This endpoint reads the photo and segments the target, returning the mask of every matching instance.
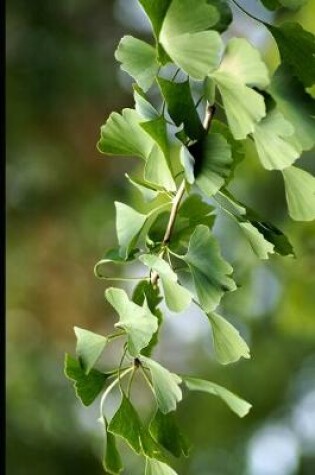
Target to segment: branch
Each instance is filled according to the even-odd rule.
[[[160,254],[160,257],[163,257],[165,252],[165,248],[164,246],[170,242],[178,211],[183,197],[185,192],[185,187],[186,183],[184,179],[178,189],[175,197],[173,203],[167,227],[164,236],[162,243],[162,247],[164,247]],[[215,113],[215,105],[207,106],[207,109],[203,125],[207,133],[208,133],[211,126],[212,120]],[[150,277],[152,286],[156,285],[159,277],[158,273],[156,271],[152,272]]]

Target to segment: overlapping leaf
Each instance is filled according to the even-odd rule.
[[[147,215],[138,212],[129,206],[123,203],[115,202],[116,212],[116,224],[117,236],[120,248],[120,255],[124,258],[128,258],[129,255],[137,241],[142,230],[145,224],[147,219]]]
[[[150,424],[150,432],[153,438],[161,445],[176,457],[180,457],[181,455],[188,456],[189,451],[189,447],[184,437],[180,431],[177,425],[175,418],[174,412],[164,414],[159,410],[157,410]]]
[[[123,470],[123,466],[116,444],[116,437],[111,433],[107,431],[107,422],[104,418],[104,424],[106,431],[106,444],[103,459],[103,467],[106,473],[113,475],[117,475]]]
[[[196,378],[188,377],[183,377],[183,380],[189,390],[194,391],[199,391],[207,393],[213,395],[217,396],[223,400],[230,408],[230,409],[240,417],[243,417],[247,415],[252,406],[249,403],[225,388],[216,384],[212,382]]]
[[[166,304],[171,311],[177,312],[181,312],[187,308],[191,302],[192,297],[188,290],[181,286],[177,281],[177,276],[168,263],[157,255],[145,254],[139,257],[140,261],[152,270],[157,272],[162,283]]]
[[[221,257],[219,246],[213,235],[207,227],[203,225],[198,225],[191,237],[187,254],[181,257],[189,266],[194,282],[195,288],[201,305],[205,312],[212,312],[218,305],[224,293],[228,291],[232,291],[236,289],[235,281],[229,276],[233,271],[232,267]]]
[[[291,218],[297,221],[311,221],[315,219],[315,177],[302,169],[292,166],[282,171],[284,179],[286,198]]]
[[[134,78],[140,87],[145,91],[149,89],[153,83],[157,74],[159,67],[157,56],[156,49],[147,43],[131,36],[124,36],[121,40],[115,53],[115,57],[121,64],[121,68]]]
[[[170,466],[163,462],[151,458],[147,458],[146,460],[145,475],[177,475],[177,474]]]
[[[225,319],[216,313],[209,313],[208,317],[212,327],[214,347],[217,359],[222,364],[229,364],[237,361],[242,357],[247,359],[250,358],[250,351],[247,344],[236,329]]]
[[[182,392],[179,386],[182,380],[179,376],[171,372],[155,361],[146,357],[142,357],[141,359],[151,372],[153,388],[155,393],[157,404],[160,411],[165,414],[175,410],[178,402],[182,401]]]
[[[64,368],[65,376],[73,382],[75,390],[77,396],[85,406],[91,405],[96,398],[104,388],[108,378],[108,375],[100,372],[98,370],[92,369],[90,371],[87,375],[82,368],[80,362],[74,358],[67,354],[66,353]]]
[[[76,327],[74,327],[75,334],[77,339],[76,353],[78,357],[85,374],[90,374],[89,373],[103,352],[108,341],[106,337],[99,335],[87,330]]]
[[[276,102],[278,108],[283,115],[285,119],[289,121],[293,126],[295,131],[290,141],[294,145],[301,150],[310,150],[315,144],[315,103],[305,91],[302,83],[292,74],[292,70],[286,66],[282,64],[277,70],[273,77],[270,85],[268,91]]]
[[[300,155],[301,154],[301,150],[298,144],[290,142],[290,138],[293,138],[295,130],[291,123],[286,120],[281,112],[273,108],[262,121],[255,125],[255,129],[253,134],[253,138],[255,143],[258,155],[263,166],[268,170],[276,169],[281,170],[293,164]]]
[[[306,4],[309,0],[261,0],[265,7],[271,10],[276,10],[276,9],[281,7],[285,7],[289,9],[295,10],[301,7]]]
[[[119,322],[115,324],[116,327],[124,329],[126,332],[128,340],[127,347],[130,355],[135,357],[138,356],[142,349],[147,347],[158,328],[158,320],[156,316],[152,314],[145,300],[144,306],[140,306],[129,300],[128,296],[124,290],[116,288],[108,288],[105,293],[106,298],[120,316]]]
[[[245,39],[237,38],[233,38],[228,43],[223,60],[220,66],[211,76],[216,83],[219,89],[225,109],[229,126],[235,139],[239,140],[245,139],[248,134],[254,131],[255,124],[261,120],[266,114],[265,103],[262,95],[252,89],[252,87],[265,88],[269,82],[268,71],[260,56],[258,51],[249,44]]]

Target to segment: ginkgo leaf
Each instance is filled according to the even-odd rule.
[[[187,457],[189,452],[189,447],[184,437],[178,427],[175,418],[174,411],[167,414],[163,414],[160,410],[157,410],[154,417],[150,423],[150,432],[153,438],[161,445],[176,457],[183,455]]]
[[[290,141],[294,145],[302,150],[310,150],[315,144],[315,103],[305,91],[303,84],[297,78],[293,76],[292,71],[286,66],[282,64],[275,73],[269,86],[268,91],[276,102],[278,108],[283,115],[285,119],[289,121],[293,126],[295,131]]]
[[[230,275],[233,271],[232,267],[221,257],[219,246],[216,240],[208,228],[203,225],[198,225],[190,238],[189,246],[186,255],[177,257],[182,258],[188,265],[191,271],[197,295],[200,303],[205,312],[211,312],[216,308],[225,292],[236,290],[236,285]]]
[[[170,311],[181,312],[187,308],[191,302],[192,296],[188,290],[178,284],[177,280],[177,276],[168,263],[157,255],[148,254],[139,256],[139,259],[142,263],[158,273],[160,280],[161,280],[164,292],[166,304]]]
[[[209,313],[208,317],[212,327],[215,353],[218,360],[221,364],[229,364],[238,361],[241,357],[250,358],[250,351],[247,344],[236,329],[225,319],[216,313]]]
[[[273,108],[262,121],[255,125],[253,136],[259,158],[263,166],[268,170],[276,169],[281,170],[293,164],[297,158],[299,158],[301,151],[297,146],[291,143],[288,138],[292,137],[295,131],[291,123],[286,120],[281,112]]]
[[[201,120],[197,112],[192,96],[189,80],[182,82],[173,82],[162,78],[158,78],[158,83],[167,105],[169,114],[176,126],[184,125],[184,130],[188,137],[196,140],[201,138],[205,133]]]
[[[156,316],[152,314],[145,301],[142,307],[129,300],[128,296],[124,290],[117,288],[108,288],[105,293],[106,298],[110,304],[114,307],[120,318],[119,322],[114,326],[125,330],[127,335],[127,347],[130,355],[135,357],[138,356],[142,349],[148,345],[153,335],[158,330],[158,320]]]
[[[268,71],[260,56],[258,51],[254,48],[246,40],[239,38],[233,38],[228,44],[221,65],[211,76],[218,86],[222,99],[229,126],[235,139],[240,140],[245,139],[249,133],[254,131],[255,123],[259,122],[266,114],[266,110],[263,96],[250,87],[256,87],[263,88],[269,84],[269,78]]]
[[[134,96],[135,105],[135,109],[140,116],[144,119],[151,120],[156,118],[159,116],[158,112],[155,108],[151,103],[148,98],[144,92],[137,84],[133,84]]]
[[[157,56],[156,49],[147,43],[131,36],[124,36],[121,40],[115,53],[115,57],[121,64],[121,69],[127,72],[130,76],[134,78],[141,88],[145,91],[151,87],[157,74],[159,67],[157,60]]]
[[[156,398],[157,404],[161,412],[165,414],[175,410],[178,402],[182,401],[182,392],[179,386],[182,380],[179,376],[171,372],[155,361],[146,357],[140,357],[143,362],[149,369],[151,373],[153,387]]]
[[[219,15],[217,9],[205,0],[201,0],[197,3],[192,0],[173,0],[170,5],[166,13],[159,35],[159,41],[172,60],[189,75],[195,79],[200,80],[204,79],[207,75],[219,65],[223,48],[223,44],[220,35],[214,31],[205,31],[219,21]]]
[[[106,431],[106,444],[103,459],[103,467],[106,473],[113,475],[118,475],[123,469],[122,462],[116,444],[116,440],[115,436],[111,433],[107,431],[107,422],[104,418],[104,424]]]
[[[219,20],[210,28],[214,30],[215,30],[221,33],[225,31],[229,26],[233,20],[233,16],[231,8],[229,4],[228,0],[208,0],[208,4],[215,6],[220,16]]]
[[[292,70],[303,83],[305,87],[311,87],[315,82],[315,37],[312,33],[305,30],[303,28],[299,23],[287,22],[278,26],[268,25],[268,28],[276,40],[282,61],[284,63],[292,67]]]
[[[265,7],[271,10],[276,10],[277,8],[284,7],[294,10],[295,10],[306,4],[309,0],[261,0]]]
[[[253,251],[257,256],[261,260],[269,259],[269,254],[273,254],[275,251],[275,247],[272,243],[265,239],[264,235],[250,222],[239,222],[239,225],[246,237]]]
[[[108,432],[113,434],[118,437],[122,438],[136,453],[141,454],[141,442],[140,442],[142,430],[142,425],[138,415],[136,411],[131,403],[127,397],[124,394],[122,397],[121,403],[118,409],[111,420],[108,426]]]
[[[100,372],[100,371],[93,369],[90,370],[89,374],[85,374],[84,370],[83,370],[79,361],[67,354],[65,356],[64,368],[65,376],[73,382],[75,390],[77,396],[85,406],[91,405],[96,398],[104,388],[107,381],[109,375]]]
[[[116,212],[116,227],[118,240],[120,248],[120,252],[121,256],[127,258],[135,244],[140,234],[147,219],[147,215],[142,214],[138,212],[129,206],[123,203],[115,202]]]
[[[234,138],[238,140],[242,140],[246,138],[248,134],[254,132],[255,124],[261,120],[266,114],[266,109],[264,99],[262,95],[242,83],[241,81],[226,73],[221,72],[219,70],[212,75],[216,82],[221,95],[228,123]]]
[[[139,1],[150,20],[152,25],[155,36],[158,39],[166,13],[172,1],[173,0],[161,0],[157,1],[147,0],[139,0]]]
[[[224,185],[226,180],[229,176],[233,162],[231,148],[227,141],[221,134],[215,133],[211,133],[202,140],[189,148],[190,152],[195,159],[194,173],[197,185],[204,194],[208,197],[213,196]]]
[[[108,341],[106,337],[99,335],[87,330],[78,327],[74,327],[74,331],[77,339],[76,352],[78,358],[85,373],[88,374],[95,364],[101,355]]]
[[[109,155],[138,156],[146,161],[144,177],[147,181],[172,191],[177,189],[170,170],[165,148],[161,150],[161,143],[165,145],[164,140],[166,125],[165,119],[160,117],[151,121],[145,122],[141,116],[133,109],[124,109],[121,115],[115,112],[110,115],[105,125],[101,127],[101,137],[97,145],[100,152]],[[155,135],[150,133],[154,129]]]
[[[194,391],[199,391],[203,392],[220,397],[230,408],[230,409],[240,417],[243,417],[247,415],[252,406],[249,403],[225,388],[216,384],[212,382],[196,378],[188,377],[183,377],[183,380],[189,390]]]
[[[141,194],[141,195],[145,202],[150,202],[157,198],[158,194],[159,194],[159,190],[157,190],[149,183],[145,182],[145,181],[138,178],[132,177],[131,177],[126,173],[125,175],[127,179]]]
[[[282,171],[284,179],[287,204],[291,218],[297,221],[311,221],[315,219],[315,177],[303,170],[292,166]]]
[[[262,89],[266,87],[270,82],[268,70],[262,59],[259,51],[255,48],[244,38],[233,38],[229,40],[226,48],[223,59],[219,68],[219,72],[232,76],[240,82],[248,86],[261,88]]]
[[[177,475],[177,474],[170,466],[163,462],[151,458],[147,458],[146,460],[145,475]]]

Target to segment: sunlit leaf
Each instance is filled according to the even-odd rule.
[[[138,212],[129,206],[123,203],[115,202],[116,212],[116,227],[121,256],[127,258],[138,239],[139,236],[147,219],[147,215],[142,214]]]
[[[130,76],[134,78],[141,88],[145,91],[150,88],[154,81],[159,68],[159,65],[157,61],[157,56],[156,49],[147,43],[131,36],[124,36],[121,40],[115,53],[115,57],[121,64],[121,69],[127,72]]]
[[[291,218],[297,221],[311,221],[315,219],[315,178],[307,172],[299,168],[292,166],[282,171],[284,179],[286,198]]]
[[[76,352],[78,358],[85,373],[85,374],[89,374],[90,370],[92,369],[104,350],[108,340],[107,338],[101,335],[96,334],[90,331],[76,327],[74,327],[74,331],[77,339]]]
[[[216,313],[209,313],[208,317],[212,327],[214,346],[217,359],[222,364],[229,364],[238,361],[241,357],[250,358],[250,351],[247,344],[236,329],[225,319]]]
[[[135,105],[135,109],[137,112],[143,119],[150,120],[157,118],[159,116],[158,112],[151,103],[148,98],[144,92],[137,84],[133,84],[134,96]]]
[[[273,254],[275,252],[274,248],[274,244],[265,239],[263,235],[252,223],[248,222],[244,222],[240,221],[239,225],[246,237],[253,251],[257,256],[258,258],[263,260],[265,259],[269,259],[269,254]]]
[[[196,378],[188,377],[183,377],[183,380],[189,390],[194,391],[199,391],[207,393],[213,395],[217,396],[223,400],[230,408],[230,409],[240,417],[243,417],[247,415],[252,406],[247,402],[231,392],[225,388],[216,384],[212,382]]]
[[[286,120],[282,114],[277,110],[273,108],[262,121],[255,125],[253,136],[258,155],[263,166],[268,170],[278,169],[279,171],[293,164],[297,158],[299,158],[301,151],[297,145],[290,143],[290,139],[293,135],[295,130],[291,123]]]
[[[73,382],[75,390],[77,396],[85,406],[90,406],[104,388],[108,378],[108,375],[100,372],[92,368],[87,376],[83,370],[79,361],[67,354],[66,353],[64,368],[65,376]]]
[[[145,202],[150,202],[157,198],[159,191],[154,188],[150,183],[145,182],[145,181],[138,178],[132,177],[131,178],[128,174],[124,174],[130,183],[140,192]]]
[[[165,463],[157,460],[155,459],[147,458],[146,460],[145,475],[177,475],[177,473],[169,466]]]
[[[130,355],[135,357],[139,355],[140,351],[148,345],[151,340],[153,335],[158,330],[158,321],[156,316],[152,314],[145,300],[144,306],[140,306],[129,300],[128,296],[124,290],[117,288],[108,288],[105,293],[106,298],[120,316],[119,322],[115,324],[116,327],[124,329],[127,335],[128,341],[127,347]]]
[[[163,414],[166,414],[172,411],[176,410],[177,403],[182,400],[182,392],[179,386],[181,383],[181,378],[175,374],[171,372],[155,361],[146,357],[140,357],[143,362],[149,369],[151,373],[153,387],[157,401],[158,407]]]

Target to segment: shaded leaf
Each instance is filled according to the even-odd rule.
[[[282,171],[284,179],[287,204],[291,218],[297,221],[311,221],[315,219],[315,178],[307,172],[299,168],[292,166]]]
[[[192,274],[196,291],[201,305],[205,312],[210,312],[214,310],[219,303],[224,293],[228,291],[232,291],[236,289],[235,283],[229,275],[233,272],[232,267],[221,257],[219,246],[214,237],[206,226],[202,225],[198,225],[191,237],[186,255],[180,257],[188,264]]]
[[[302,83],[292,75],[292,72],[289,68],[282,64],[275,73],[269,86],[268,91],[276,102],[278,108],[285,118],[293,125],[295,132],[290,141],[295,145],[302,150],[310,150],[315,144],[315,103],[305,91]]]
[[[273,254],[275,252],[274,245],[270,241],[266,240],[263,234],[259,232],[259,230],[252,223],[248,222],[244,222],[240,221],[239,225],[246,237],[248,241],[251,246],[253,251],[257,256],[261,260],[269,259],[269,254]]]
[[[232,11],[227,0],[208,0],[208,3],[216,8],[220,16],[219,20],[212,27],[212,29],[217,31],[221,33],[227,29],[231,23],[233,19],[233,16]]]
[[[127,397],[123,394],[121,403],[118,409],[111,420],[108,426],[108,432],[113,434],[118,437],[122,438],[136,453],[141,454],[141,444],[140,440],[142,431],[142,425],[138,415],[136,411],[131,403]]]
[[[121,63],[121,69],[127,72],[130,76],[134,78],[140,87],[145,91],[149,89],[152,85],[158,72],[159,66],[157,59],[156,49],[147,43],[131,36],[124,36],[121,40],[115,53],[115,59]]]
[[[284,63],[292,67],[293,72],[303,83],[305,87],[311,87],[315,82],[315,36],[311,33],[303,29],[303,28],[299,23],[287,22],[278,26],[268,25],[268,28],[274,37],[277,43],[282,61]]]
[[[237,361],[242,357],[247,359],[250,358],[250,351],[248,346],[235,327],[230,324],[226,319],[215,313],[210,313],[208,317],[212,327],[214,346],[217,359],[222,364],[229,364]]]
[[[187,377],[183,377],[183,380],[189,390],[194,391],[199,391],[207,393],[213,395],[217,396],[223,400],[230,408],[230,409],[240,417],[247,415],[252,406],[246,401],[242,399],[225,388],[216,384],[212,382],[196,378]]]
[[[106,298],[120,316],[119,322],[114,326],[125,330],[127,335],[127,347],[130,355],[135,357],[138,356],[141,350],[147,347],[158,328],[158,321],[156,316],[152,314],[146,301],[142,307],[129,300],[128,296],[124,290],[116,288],[108,288],[105,293]]]
[[[179,429],[176,422],[174,412],[171,412],[167,414],[163,414],[160,410],[157,410],[150,424],[150,432],[153,438],[161,445],[176,457],[180,457],[181,455],[188,456],[189,450],[188,444]]]
[[[111,433],[107,431],[107,422],[108,421],[104,420],[104,424],[106,429],[106,445],[104,454],[103,459],[103,467],[106,473],[113,475],[118,475],[123,469],[121,458],[116,446],[116,440],[115,436]]]
[[[76,352],[78,358],[85,373],[88,374],[95,364],[103,352],[108,341],[106,337],[99,335],[87,330],[78,327],[74,327],[74,331],[77,339]]]
[[[165,414],[175,410],[178,402],[182,401],[182,393],[179,385],[181,382],[181,378],[175,374],[172,373],[155,361],[146,357],[141,357],[142,361],[149,369],[151,373],[153,387],[155,394],[158,406],[161,412]]]
[[[189,81],[176,83],[162,78],[158,78],[158,83],[167,105],[170,116],[176,125],[177,126],[183,124],[186,135],[192,139],[198,139],[204,135],[205,133],[202,123],[196,109],[191,93]]]
[[[135,109],[139,115],[145,119],[150,120],[157,118],[159,115],[157,111],[154,107],[150,102],[148,98],[144,92],[137,84],[133,84],[134,96],[135,105]]]
[[[105,384],[109,376],[92,368],[87,376],[81,367],[79,361],[67,354],[65,356],[65,363],[64,368],[65,376],[73,382],[75,390],[77,396],[85,406],[91,405],[96,398],[104,388]]]
[[[285,7],[290,9],[295,10],[306,4],[309,0],[261,0],[265,7],[271,10],[275,10],[281,7]]]

